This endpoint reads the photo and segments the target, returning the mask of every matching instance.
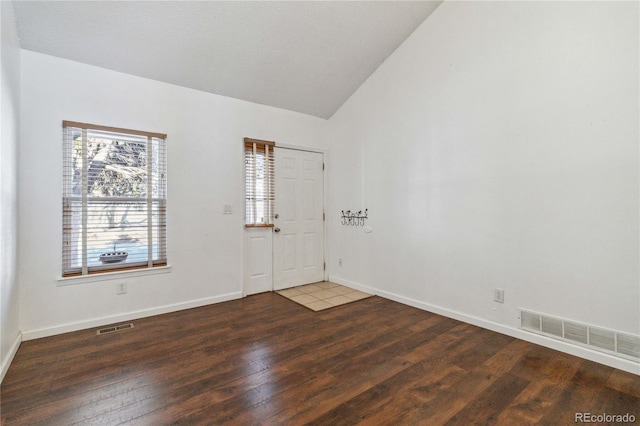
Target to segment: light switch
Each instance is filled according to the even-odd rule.
[[[223,209],[224,214],[232,214],[232,204],[224,204],[224,211]]]

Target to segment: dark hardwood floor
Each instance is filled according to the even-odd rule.
[[[640,425],[640,377],[377,297],[315,313],[274,293],[266,293],[239,300],[134,321],[134,329],[98,336],[94,329],[23,342],[0,388],[2,424],[10,425],[134,424],[139,425],[181,424],[195,425],[208,424],[243,425],[253,424],[386,425],[494,424],[509,425],[544,424],[555,425],[574,424],[576,411],[594,414],[633,414]]]

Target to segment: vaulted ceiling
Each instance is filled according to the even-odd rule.
[[[307,2],[237,1],[14,1],[21,48],[182,86],[326,118],[330,117],[377,68],[437,7],[442,1],[311,1]]]

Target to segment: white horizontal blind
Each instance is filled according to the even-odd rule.
[[[165,265],[167,261],[166,250],[166,135],[69,122],[64,121],[63,176],[63,276],[82,275],[119,269],[147,267]]]
[[[245,223],[247,227],[256,226],[272,226],[275,197],[275,161],[274,156],[275,142],[245,138]]]

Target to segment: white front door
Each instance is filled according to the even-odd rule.
[[[323,154],[275,147],[276,193],[273,235],[273,267],[274,290],[277,290],[324,280],[324,232],[323,209]]]

